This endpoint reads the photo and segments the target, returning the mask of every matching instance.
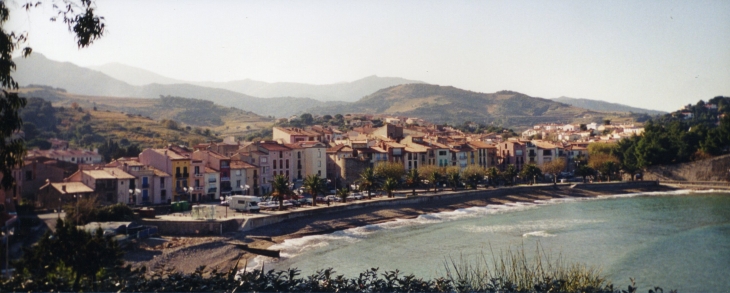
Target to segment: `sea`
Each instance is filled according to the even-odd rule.
[[[626,289],[633,278],[641,293],[658,286],[667,291],[675,289],[681,292],[730,292],[730,193],[719,191],[696,191],[680,190],[668,192],[651,192],[603,196],[596,198],[572,198],[467,208],[349,229],[329,234],[290,239],[270,248],[282,250],[280,259],[257,257],[249,266],[267,269],[299,268],[304,276],[326,268],[332,268],[338,273],[352,278],[369,268],[379,268],[380,272],[394,270],[428,279],[445,276],[445,265],[451,262],[478,259],[491,259],[509,251],[523,251],[529,256],[539,249],[543,255],[597,268],[617,288]]]

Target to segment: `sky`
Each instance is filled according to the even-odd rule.
[[[78,49],[73,36],[63,24],[48,21],[55,14],[50,2],[26,12],[18,7],[26,0],[10,0],[9,5],[13,10],[6,30],[29,32],[29,46],[50,59],[69,62],[82,66],[94,66],[115,62],[148,70],[172,78],[191,81],[226,81],[248,79],[270,82],[293,82],[324,84],[356,80],[371,75],[398,77],[486,93],[509,89],[537,97],[552,98],[564,96],[599,100],[658,110],[673,111],[684,105],[720,95],[730,95],[730,1],[619,1],[454,1],[194,1],[186,0],[164,1],[96,1],[97,13],[105,17],[106,34],[89,48]]]

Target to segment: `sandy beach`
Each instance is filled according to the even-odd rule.
[[[244,232],[229,233],[222,236],[206,237],[163,237],[159,239],[151,239],[133,246],[125,255],[125,261],[134,267],[146,266],[148,270],[170,269],[186,273],[192,273],[201,266],[205,266],[204,272],[214,270],[229,270],[240,259],[239,268],[256,255],[242,251],[232,243],[244,243],[254,248],[265,248],[288,239],[311,235],[331,233],[339,230],[407,218],[413,218],[423,214],[435,213],[477,206],[485,206],[489,204],[503,204],[513,202],[530,202],[555,198],[578,197],[594,197],[602,195],[631,193],[651,191],[668,191],[674,188],[659,185],[643,187],[608,186],[591,190],[585,189],[573,189],[566,185],[555,187],[549,185],[542,188],[531,188],[528,193],[524,188],[502,188],[489,192],[477,192],[470,195],[423,202],[415,204],[396,204],[388,206],[367,207],[337,212],[319,214],[292,219],[279,223]],[[264,239],[254,239],[249,236],[262,236],[271,237],[271,241]]]

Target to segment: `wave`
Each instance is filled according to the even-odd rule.
[[[409,227],[434,224],[463,219],[487,216],[493,214],[512,213],[537,208],[544,205],[550,205],[590,200],[600,200],[649,196],[672,196],[696,193],[728,193],[728,190],[677,190],[673,191],[644,192],[623,194],[605,195],[594,197],[579,197],[557,198],[546,200],[536,200],[532,202],[514,202],[503,204],[491,204],[481,207],[472,207],[436,213],[424,214],[412,219],[397,219],[392,221],[347,229],[328,234],[307,236],[299,238],[288,239],[279,244],[272,245],[269,249],[281,250],[281,259],[289,259],[312,250],[329,246],[329,243],[342,241],[352,243],[366,239],[374,233]],[[465,232],[478,233],[497,233],[502,232],[512,233],[519,232],[525,237],[551,237],[555,235],[544,232],[548,230],[552,231],[574,226],[598,222],[598,220],[571,220],[569,221],[554,221],[549,223],[530,221],[508,225],[478,226],[467,226],[461,227]],[[279,260],[263,256],[258,256],[249,263],[248,268],[260,268],[264,262],[271,263]]]
[[[534,231],[532,232],[525,233],[521,236],[526,237],[552,237],[557,236],[549,233],[545,231]]]

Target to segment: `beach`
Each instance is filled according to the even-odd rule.
[[[334,212],[324,212],[292,219],[244,232],[227,233],[221,236],[191,237],[171,237],[153,238],[133,246],[125,255],[124,259],[126,263],[135,267],[145,266],[149,270],[169,269],[185,273],[191,273],[204,266],[203,272],[209,272],[215,269],[224,271],[233,268],[239,260],[238,269],[242,268],[246,263],[257,255],[242,251],[234,244],[245,244],[253,248],[265,248],[288,239],[312,235],[325,234],[346,229],[402,219],[414,218],[424,214],[444,212],[470,207],[519,202],[530,202],[557,198],[586,197],[654,191],[669,191],[675,188],[661,185],[638,185],[617,183],[619,184],[592,184],[582,188],[573,188],[569,185],[546,185],[527,187],[490,188],[473,191],[443,191],[438,194],[453,194],[453,196],[442,196],[437,200],[422,201],[415,203],[395,203],[391,205],[367,206],[360,208]],[[253,239],[249,236],[260,236]]]

